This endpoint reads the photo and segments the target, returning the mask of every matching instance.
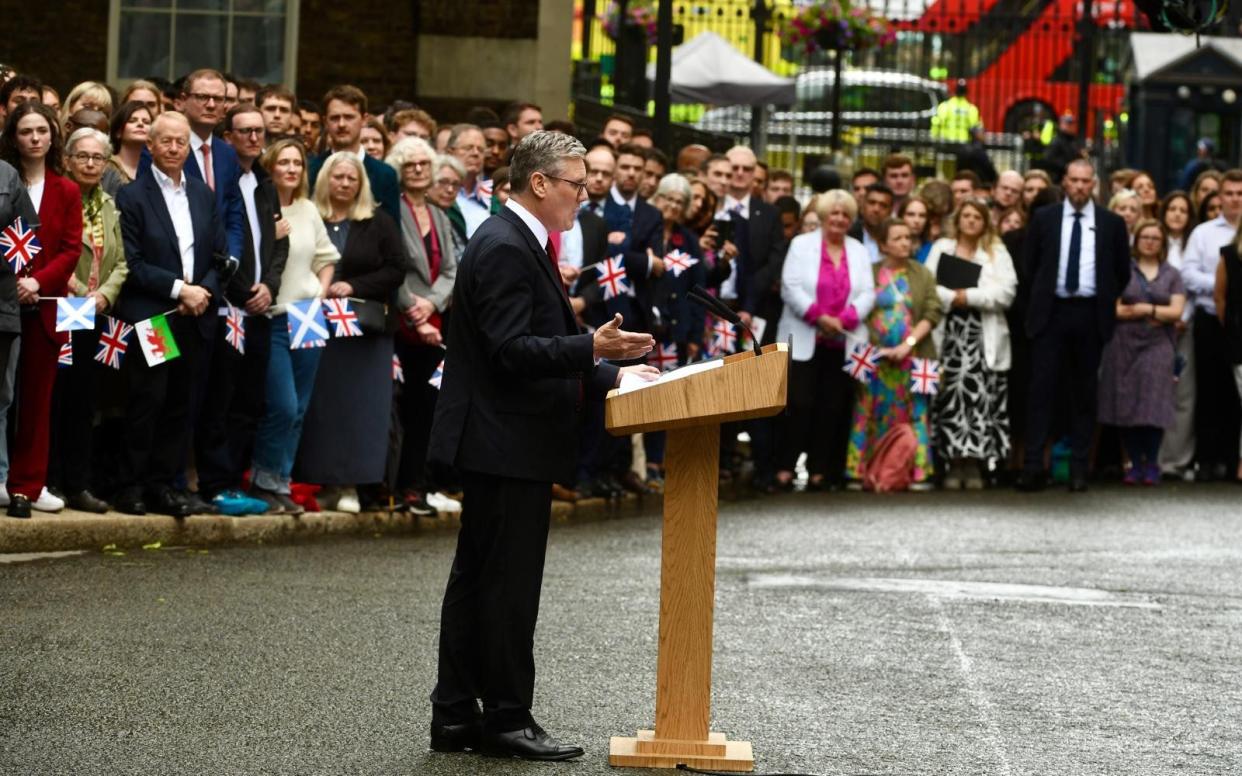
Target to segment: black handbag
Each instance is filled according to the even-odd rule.
[[[350,307],[356,315],[358,325],[365,335],[378,335],[391,334],[395,330],[390,327],[390,321],[387,303],[376,301],[349,297]]]

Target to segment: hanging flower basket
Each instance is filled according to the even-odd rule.
[[[860,52],[885,46],[896,39],[896,31],[887,19],[874,13],[864,0],[855,0],[856,5],[847,0],[821,0],[813,4],[804,6],[789,18],[781,30],[781,39],[787,45],[804,50],[807,56],[818,52],[840,50]]]
[[[631,0],[627,5],[624,19],[621,19],[620,4],[615,0],[610,0],[599,17],[603,31],[607,37],[615,42],[619,40],[623,27],[638,28],[642,30],[648,45],[655,45],[657,41],[657,15],[653,1]]]

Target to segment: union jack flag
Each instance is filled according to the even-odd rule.
[[[599,264],[599,274],[598,283],[603,290],[604,298],[611,299],[626,293],[629,289],[626,270],[623,256],[619,255],[605,260]]]
[[[435,369],[427,383],[439,390],[441,387],[443,376],[444,360],[442,360]]]
[[[725,354],[733,352],[736,344],[737,336],[736,332],[732,324],[726,321],[718,320],[713,324],[712,331],[712,346],[716,354]]]
[[[226,342],[241,354],[245,354],[245,333],[244,314],[242,310],[228,303],[225,318],[225,332]]]
[[[404,384],[404,374],[401,362],[398,356],[394,353],[392,360],[392,379],[396,382]]]
[[[72,348],[71,339],[60,346],[58,357],[58,367],[63,367],[72,366],[73,361],[72,358]]]
[[[127,350],[127,339],[133,328],[132,326],[105,315],[106,323],[100,335],[99,348],[93,359],[113,369],[120,369],[121,361]]]
[[[647,360],[649,364],[656,367],[662,371],[669,371],[676,368],[678,360],[678,352],[676,344],[661,344],[658,348],[652,351]]]
[[[41,245],[36,235],[23,218],[19,216],[13,223],[0,231],[0,245],[3,249],[4,257],[10,264],[15,275],[19,273],[41,252]]]
[[[328,322],[333,325],[333,337],[349,337],[362,336],[363,332],[359,326],[357,313],[351,309],[349,299],[337,298],[323,300],[324,312]]]
[[[679,277],[681,273],[699,262],[699,261],[683,251],[678,250],[674,250],[663,258],[666,270],[671,271],[675,277]]]
[[[877,368],[880,356],[879,349],[868,343],[857,343],[849,350],[843,370],[856,380],[867,384]]]
[[[913,391],[919,394],[934,395],[938,393],[939,383],[939,365],[937,361],[932,359],[912,358],[911,385]]]

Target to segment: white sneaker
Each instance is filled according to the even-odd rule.
[[[359,499],[355,488],[342,488],[335,507],[339,511],[352,514],[357,514],[361,511]]]
[[[39,498],[30,504],[33,510],[44,512],[60,512],[65,506],[65,501],[51,494],[45,486],[41,492]]]
[[[425,495],[427,503],[439,512],[459,512],[463,509],[461,503],[438,492],[430,492]]]
[[[7,490],[7,483],[3,482],[0,482],[0,507],[7,507],[10,503],[10,497]]]

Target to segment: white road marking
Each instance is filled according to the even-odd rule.
[[[11,564],[35,561],[39,560],[59,558],[75,556],[85,554],[86,550],[80,550],[76,551],[63,551],[47,552],[25,553],[14,553],[0,554],[0,564]]]

